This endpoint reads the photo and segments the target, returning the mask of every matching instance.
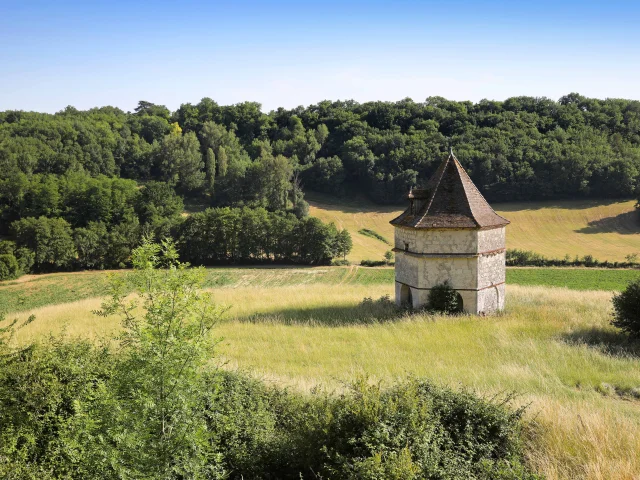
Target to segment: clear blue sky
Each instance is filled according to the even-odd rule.
[[[640,1],[546,1],[348,1],[174,1],[97,0],[67,1],[0,0],[0,110],[15,109],[55,112],[69,105],[82,109],[109,104],[132,111],[139,99],[164,104],[174,111],[181,103],[196,102],[207,95],[223,105],[248,100],[261,102],[264,110],[315,103],[324,99],[395,100],[410,97],[417,101],[436,95],[458,100],[502,99],[516,95],[545,96],[556,99],[572,91],[595,97],[619,97],[640,99]]]

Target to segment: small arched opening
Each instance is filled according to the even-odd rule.
[[[401,306],[406,307],[412,307],[413,305],[411,288],[408,286],[403,284],[401,287],[400,292],[400,300]]]

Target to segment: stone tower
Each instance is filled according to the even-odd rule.
[[[409,206],[406,211],[390,222],[395,228],[395,280],[396,304],[408,304],[416,308],[426,305],[431,287],[446,282],[461,295],[464,311],[475,314],[492,312],[505,308],[505,228],[509,221],[495,213],[481,194],[451,151],[449,157],[443,162],[423,189],[412,189],[408,194]]]

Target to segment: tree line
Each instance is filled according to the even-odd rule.
[[[130,265],[131,252],[146,238],[172,238],[178,241],[183,255],[196,265],[278,262],[312,264],[327,264],[335,257],[345,257],[352,246],[348,232],[306,216],[297,217],[293,212],[282,209],[269,211],[262,207],[216,207],[184,218],[184,200],[168,182],[150,181],[140,187],[134,180],[99,175],[93,178],[84,172],[68,172],[62,175],[18,173],[15,177],[0,180],[0,187],[4,194],[0,212],[1,217],[0,232],[5,239],[0,239],[0,280],[18,277],[21,273],[81,269],[123,268]]]
[[[237,263],[251,264],[271,262],[309,264],[329,264],[334,257],[345,258],[351,249],[352,243],[348,230],[337,230],[334,224],[326,224],[314,217],[297,218],[294,214],[279,211],[270,212],[263,208],[241,208],[221,207],[208,209],[173,224],[166,236],[176,239],[182,256],[196,265],[211,265]],[[139,222],[136,216],[133,220],[113,225],[100,221],[89,221],[86,225],[74,228],[65,218],[40,216],[20,219],[12,223],[13,241],[0,240],[0,280],[15,278],[23,273],[81,269],[123,268],[130,265],[131,252],[147,238],[154,238],[148,234],[153,224]],[[161,228],[167,227],[170,218],[161,217]]]
[[[260,104],[251,101],[225,107],[206,97],[196,104],[184,103],[175,112],[143,100],[132,113],[108,106],[80,112],[71,106],[53,115],[9,110],[0,113],[0,170],[5,178],[21,173],[62,174],[71,171],[83,171],[91,175],[118,176],[142,181],[165,181],[187,196],[206,195],[211,206],[262,206],[270,210],[295,207],[303,214],[306,207],[301,188],[337,194],[361,190],[380,204],[398,202],[410,186],[426,182],[451,145],[481,191],[491,200],[517,200],[592,197],[614,198],[635,195],[640,167],[640,101],[620,99],[592,99],[572,92],[557,101],[542,97],[515,97],[502,101],[453,101],[433,96],[420,103],[407,98],[397,102],[324,101],[311,106],[262,112]]]
[[[334,258],[345,258],[352,248],[352,241],[347,230],[338,230],[333,223],[325,224],[317,218],[309,217],[298,219],[295,215],[279,212],[270,212],[263,208],[234,208],[224,207],[210,209],[192,215],[183,222],[178,233],[178,245],[182,258],[196,265],[211,265],[233,262],[255,263],[267,261],[284,262],[293,262],[307,264],[327,264]]]

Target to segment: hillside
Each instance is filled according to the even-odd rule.
[[[557,258],[591,255],[598,260],[624,261],[627,254],[640,254],[640,220],[634,208],[636,201],[586,200],[513,203],[498,203],[493,205],[497,212],[511,221],[511,225],[507,228],[507,248],[530,250],[548,257]],[[388,222],[402,211],[398,207],[380,206],[363,199],[340,201],[328,196],[314,194],[308,196],[310,200],[310,214],[327,222],[334,221],[338,227],[348,229],[352,236],[354,247],[348,259],[355,263],[365,259],[379,259],[392,247],[377,239],[357,232],[363,228],[375,231],[393,244],[393,228]]]

